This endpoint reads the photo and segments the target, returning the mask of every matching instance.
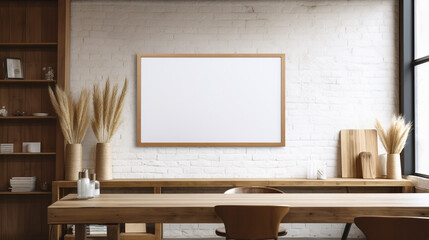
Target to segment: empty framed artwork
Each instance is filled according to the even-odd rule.
[[[137,59],[137,146],[206,146],[285,146],[285,54],[152,54],[138,54]]]

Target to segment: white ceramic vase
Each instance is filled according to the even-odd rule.
[[[400,154],[387,154],[387,178],[390,179],[402,179],[401,167]]]

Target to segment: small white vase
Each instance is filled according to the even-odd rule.
[[[390,179],[402,179],[401,167],[400,154],[387,154],[387,178]]]

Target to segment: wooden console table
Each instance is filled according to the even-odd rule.
[[[294,192],[333,192],[337,193],[360,192],[413,192],[414,188],[413,184],[410,180],[367,179],[345,178],[330,178],[326,180],[293,179],[289,178],[212,178],[206,179],[182,178],[176,179],[119,179],[100,182],[102,194],[109,193],[155,193],[159,194],[164,193],[221,193],[229,188],[247,186],[265,186],[279,188],[289,193]],[[52,186],[52,201],[55,202],[70,193],[74,193],[76,188],[76,182],[70,181],[55,181]],[[154,225],[153,233],[144,235],[144,239],[151,240],[161,240],[162,236],[162,224],[158,223]],[[59,226],[54,228],[53,239],[60,239],[62,230]]]
[[[48,207],[48,224],[76,224],[76,240],[86,240],[85,224],[99,223],[108,225],[107,240],[119,240],[119,223],[134,222],[132,223],[146,222],[169,223],[212,223],[221,222],[214,210],[214,206],[219,205],[278,205],[289,206],[290,212],[282,221],[292,223],[352,223],[357,216],[379,215],[398,216],[414,216],[429,217],[429,194],[424,193],[414,194],[389,193],[385,194],[364,193],[356,194],[333,193],[325,194],[292,193],[288,194],[237,194],[230,195],[219,194],[103,194],[98,198],[87,200],[76,200],[76,194],[71,194],[54,203]]]

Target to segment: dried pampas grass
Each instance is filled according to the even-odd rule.
[[[93,87],[93,105],[94,115],[91,121],[91,125],[94,133],[97,139],[101,143],[106,143],[110,142],[112,137],[117,131],[122,122],[121,116],[127,91],[127,86],[128,82],[126,78],[120,95],[118,97],[119,91],[119,87],[116,83],[111,90],[110,80],[108,79],[103,90],[102,91],[96,83]]]
[[[49,89],[49,94],[53,107],[57,114],[63,134],[65,139],[68,144],[81,144],[86,134],[87,129],[89,125],[90,120],[89,113],[88,109],[89,109],[90,94],[88,90],[83,89],[77,102],[75,103],[71,94],[67,93],[63,90],[62,91],[57,85],[54,92],[50,86]]]
[[[380,139],[385,149],[388,154],[400,154],[405,146],[408,135],[411,130],[412,125],[410,122],[405,124],[405,119],[401,116],[393,116],[391,121],[391,125],[387,131],[385,131],[378,118],[376,120],[376,126],[375,126],[380,137]]]

